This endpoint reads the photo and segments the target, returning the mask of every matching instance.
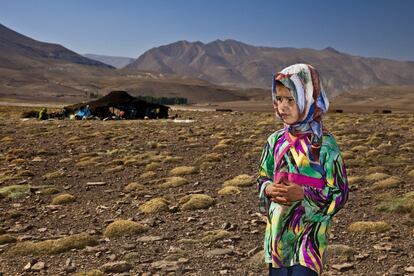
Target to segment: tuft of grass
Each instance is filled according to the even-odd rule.
[[[399,186],[402,182],[398,177],[394,177],[394,176],[374,183],[372,187],[373,190],[384,189],[394,188]]]
[[[366,180],[371,181],[377,181],[385,179],[391,176],[385,173],[376,172],[376,173],[369,174],[369,175],[365,177]]]
[[[176,187],[188,184],[188,180],[184,178],[180,177],[169,177],[171,178],[167,178],[165,182],[159,185],[160,188],[169,188]]]
[[[370,174],[375,173],[384,173],[386,172],[386,168],[383,166],[372,166],[374,167],[370,167],[365,171]]]
[[[254,177],[246,174],[242,174],[240,175],[239,175],[230,180],[225,181],[223,184],[223,186],[233,186],[241,187],[252,186],[250,185],[254,184]]]
[[[58,205],[70,203],[74,202],[76,200],[75,196],[72,195],[67,193],[63,193],[63,194],[58,195],[53,198],[51,204],[54,205]]]
[[[209,195],[201,194],[192,194],[182,197],[179,201],[180,209],[183,210],[190,210],[205,209],[209,207],[214,204],[215,200],[211,197]]]
[[[207,154],[203,156],[202,156],[200,160],[206,162],[218,162],[222,160],[223,156],[222,154],[216,153],[210,153],[208,154]]]
[[[0,245],[2,245],[10,243],[15,243],[17,239],[12,236],[7,234],[2,234],[4,235],[0,235]]]
[[[221,195],[235,195],[240,193],[241,191],[238,187],[232,186],[226,186],[224,187],[218,191],[218,194]]]
[[[184,175],[193,174],[197,172],[197,169],[195,167],[187,166],[181,166],[173,169],[168,173],[173,176],[177,176]]]
[[[105,171],[104,169],[104,173],[112,173],[119,172],[124,170],[124,166],[122,165],[118,165],[118,166],[106,169]]]
[[[162,161],[162,162],[167,163],[181,163],[179,162],[183,161],[183,157],[175,156],[177,157],[170,156],[166,156]]]
[[[60,239],[54,240],[47,240],[39,242],[24,242],[18,243],[9,250],[9,255],[18,255],[22,256],[31,255],[48,255],[57,254],[61,253],[66,252],[72,249],[82,249],[88,246],[93,246],[99,243],[97,237],[85,233],[81,233],[65,237]]]
[[[139,207],[139,210],[144,213],[157,213],[162,212],[168,210],[168,203],[169,203],[166,199],[162,198],[154,198],[146,202]]]
[[[329,258],[336,257],[344,257],[348,259],[350,259],[356,254],[356,250],[349,246],[342,244],[330,244],[327,251]]]
[[[221,230],[221,229],[219,230],[213,230],[204,232],[201,239],[202,242],[212,242],[232,236],[233,235],[229,232],[225,230]]]
[[[39,192],[40,194],[45,195],[49,195],[56,194],[60,192],[59,189],[58,189],[54,187],[46,187],[39,190]]]
[[[52,172],[51,172],[44,175],[43,177],[47,179],[49,179],[61,177],[65,175],[64,171],[60,170]]]
[[[353,152],[366,152],[370,149],[366,146],[359,145],[354,147],[350,150]]]
[[[364,233],[375,232],[383,232],[387,231],[391,229],[390,225],[384,221],[358,221],[349,225],[348,230],[352,232],[360,232]]]
[[[9,185],[11,186],[7,186],[0,188],[0,197],[12,198],[19,198],[23,196],[29,192],[30,190],[30,185]]]
[[[136,222],[128,220],[117,220],[108,225],[103,233],[105,237],[115,237],[126,236],[130,236],[144,232],[148,229],[147,228],[146,226]]]
[[[136,182],[131,182],[133,183],[129,183],[128,185],[124,187],[124,191],[126,192],[139,191],[145,190],[147,188],[144,185]]]
[[[148,171],[146,172],[141,174],[140,177],[140,178],[147,179],[154,178],[156,175],[157,174],[153,171]]]
[[[375,208],[380,211],[384,211],[385,212],[401,214],[406,213],[410,213],[414,215],[414,192],[409,192],[401,196],[396,197],[391,195],[390,196],[386,196],[378,200],[382,200],[382,202],[378,204]]]
[[[147,171],[153,171],[158,169],[161,168],[161,164],[158,162],[152,162],[146,165],[144,170]]]

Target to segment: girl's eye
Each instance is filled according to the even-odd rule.
[[[290,103],[294,103],[296,101],[292,98],[288,98],[288,102]]]
[[[276,96],[276,100],[279,102],[283,101],[282,100],[282,97],[278,96]]]

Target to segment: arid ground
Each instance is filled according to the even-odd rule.
[[[18,117],[25,108],[0,107],[0,272],[6,275],[120,275],[265,275],[266,267],[263,262],[261,248],[265,224],[258,212],[258,197],[255,181],[261,150],[268,136],[281,126],[271,113],[194,111],[173,111],[171,115],[178,114],[178,120],[88,121],[51,120],[47,121],[23,120]],[[326,116],[325,125],[336,137],[347,165],[350,193],[348,204],[336,216],[331,230],[328,261],[325,267],[324,275],[408,275],[414,273],[414,115],[405,113],[397,114],[373,114],[331,113]]]

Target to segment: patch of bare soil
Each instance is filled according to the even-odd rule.
[[[84,275],[109,275],[119,273],[130,275],[199,275],[266,275],[267,269],[261,257],[262,241],[265,225],[258,212],[258,197],[255,181],[261,150],[268,136],[282,125],[276,122],[272,113],[174,111],[184,120],[98,121],[38,121],[34,120],[22,121],[17,116],[23,109],[3,108],[0,116],[0,271],[5,275],[65,275],[90,271]],[[335,216],[330,239],[330,251],[324,275],[400,275],[413,273],[414,223],[413,185],[414,173],[414,116],[410,114],[344,114],[328,114],[325,124],[337,138],[347,163],[350,186],[349,203]]]

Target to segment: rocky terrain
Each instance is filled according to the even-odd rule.
[[[266,268],[262,259],[262,240],[265,224],[258,212],[258,201],[255,180],[261,150],[268,135],[281,126],[271,113],[229,113],[186,111],[173,111],[171,115],[179,115],[176,120],[113,121],[22,120],[18,117],[25,108],[0,107],[0,272],[7,275],[266,275]],[[347,165],[350,189],[350,197],[346,206],[334,219],[330,240],[328,261],[325,267],[325,275],[410,275],[414,273],[414,229],[414,166],[412,161],[414,156],[414,116],[410,114],[341,114],[333,113],[326,116],[326,125],[337,138]]]

